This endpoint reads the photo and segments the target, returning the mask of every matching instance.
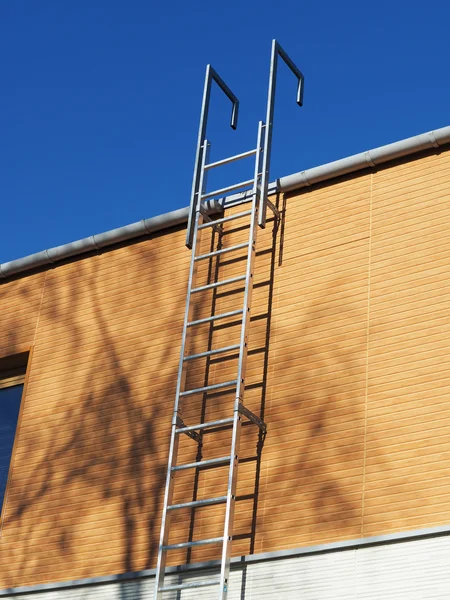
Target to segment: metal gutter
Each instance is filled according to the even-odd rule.
[[[138,222],[53,248],[29,255],[23,258],[0,264],[0,278],[6,278],[16,274],[59,262],[66,259],[89,252],[97,250],[125,241],[150,234],[166,228],[186,223],[188,215],[188,209],[184,208],[148,219],[144,219]]]
[[[446,536],[450,535],[450,526],[446,525],[381,535],[348,540],[317,545],[237,557],[231,559],[232,569],[238,569],[250,564],[330,553],[356,550],[364,548]],[[95,585],[115,583],[132,580],[155,577],[156,569],[148,569],[141,571],[94,577],[68,581],[39,584],[0,590],[0,597],[30,594],[42,592],[76,588]],[[220,560],[201,562],[170,567],[166,568],[168,574],[181,573],[216,568],[220,566]]]
[[[450,125],[436,130],[425,133],[323,165],[281,178],[270,186],[268,193],[278,191],[283,193],[309,186],[410,155],[432,148],[437,148],[450,143]],[[86,238],[29,255],[23,258],[0,264],[0,280],[39,268],[52,265],[67,259],[114,245],[125,241],[155,233],[164,229],[184,224],[188,221],[189,209],[183,208]],[[220,211],[223,204],[227,206],[247,201],[247,193],[230,196],[220,202],[211,203],[208,211],[212,214]]]
[[[165,229],[183,224],[187,222],[189,211],[188,207],[146,219],[115,229],[33,254],[0,265],[0,280],[24,272],[54,264],[79,255],[98,250],[126,241],[152,234]],[[215,201],[211,201],[206,209],[209,214],[214,214],[221,211],[221,204]]]
[[[450,125],[436,130],[425,133],[383,146],[317,167],[284,177],[279,180],[279,191],[286,192],[313,185],[327,180],[381,164],[432,148],[437,148],[446,144],[450,143]]]

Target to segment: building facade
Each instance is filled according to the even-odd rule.
[[[450,127],[281,179],[274,200],[282,214],[279,222],[271,218],[259,233],[245,405],[264,417],[268,430],[264,440],[252,427],[244,428],[238,488],[230,598],[371,598],[448,598],[450,594],[450,282],[450,203]],[[0,551],[0,596],[8,598],[151,599],[158,541],[190,255],[184,244],[187,211],[178,211],[0,266],[0,408],[2,415],[3,476]],[[173,554],[173,580],[199,577],[218,565],[210,548]],[[220,494],[218,472],[206,471],[199,476],[196,491],[186,484],[182,499]],[[212,537],[221,518],[213,511],[195,516],[199,537]],[[232,293],[199,299],[197,315],[209,312],[212,300],[225,311],[233,305]],[[187,539],[193,519],[185,515],[174,521],[174,539]],[[214,360],[208,365],[210,382],[225,378],[230,364]],[[221,277],[239,275],[239,258],[220,263]],[[216,341],[226,344],[233,332],[233,324],[215,330]],[[225,199],[225,211],[239,210],[244,195]],[[210,334],[207,330],[194,338],[194,350],[203,350]],[[211,598],[207,591],[195,590],[172,598]],[[205,368],[191,369],[191,383],[202,384]],[[216,262],[204,274],[209,282],[218,275]],[[231,233],[229,243],[240,243],[239,226]],[[196,448],[186,441],[185,457],[195,456]],[[213,408],[221,413],[220,397]]]

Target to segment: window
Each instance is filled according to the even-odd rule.
[[[22,353],[9,357],[0,359],[0,512],[3,505],[16,432],[24,383],[28,353]]]

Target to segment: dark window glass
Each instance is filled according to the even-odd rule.
[[[9,387],[0,388],[0,511],[2,506],[7,482],[9,469],[17,424],[23,387],[23,384]]]

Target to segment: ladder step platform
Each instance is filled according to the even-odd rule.
[[[206,580],[203,581],[187,582],[179,584],[172,584],[163,586],[158,588],[158,591],[161,592],[178,591],[198,588],[211,586],[220,585],[220,579],[216,579]]]
[[[231,459],[231,455],[227,456],[190,463],[175,466],[170,469],[173,471],[179,471],[191,468],[200,468],[219,465],[223,465],[229,463]]]
[[[233,380],[217,384],[213,384],[208,386],[203,386],[203,387],[185,391],[180,393],[179,396],[182,397],[196,394],[201,393],[217,390],[229,387],[233,387],[237,385],[237,380]]]
[[[210,222],[204,223],[198,226],[199,231],[200,230],[212,225],[218,225],[224,223],[241,218],[247,216],[249,216],[252,212],[251,210],[247,210],[242,212],[233,214],[228,216],[217,219],[214,220]]]
[[[184,357],[183,361],[188,361],[215,355],[232,351],[240,348],[240,344],[231,345],[226,347],[219,348],[188,356]]]
[[[177,544],[166,545],[162,547],[163,551],[175,550],[180,549],[194,547],[203,545],[223,543],[225,537],[221,536],[223,537],[213,538],[207,539],[181,543]]]
[[[225,503],[227,500],[227,496],[219,496],[221,497],[210,498],[183,503],[168,506],[166,510],[176,510],[188,508],[195,508]]]
[[[195,288],[191,289],[191,294],[209,290],[241,281],[243,281],[246,279],[246,275],[243,275],[225,280],[221,280],[221,281]]]
[[[211,252],[195,257],[194,259],[196,262],[202,260],[216,256],[218,256],[234,251],[248,247],[249,243],[245,242],[240,244]]]

